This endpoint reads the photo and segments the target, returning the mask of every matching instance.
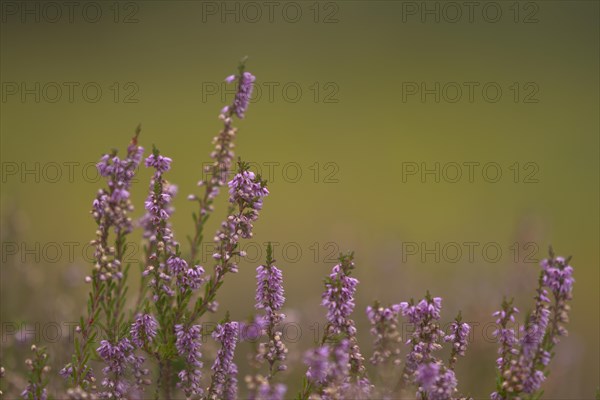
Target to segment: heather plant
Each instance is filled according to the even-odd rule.
[[[251,238],[268,192],[267,183],[239,158],[233,178],[228,181],[228,174],[235,164],[234,142],[238,131],[233,122],[246,117],[255,78],[241,62],[237,72],[224,80],[237,86],[234,101],[219,112],[223,127],[213,140],[212,163],[203,170],[207,178],[198,182],[201,192],[187,197],[198,205],[193,217],[193,234],[187,238],[187,247],[179,244],[171,223],[177,187],[167,179],[174,161],[155,148],[144,158],[138,127],[122,159],[115,150],[101,157],[96,167],[107,184],[96,193],[91,213],[97,227],[93,241],[94,261],[90,274],[85,279],[90,288],[85,314],[79,319],[71,361],[58,373],[67,380],[65,391],[58,397],[74,399],[125,399],[142,398],[237,399],[276,400],[295,397],[300,400],[407,398],[442,400],[466,398],[467,389],[460,387],[455,369],[458,359],[466,356],[471,328],[460,312],[446,330],[442,330],[442,299],[427,292],[423,298],[384,306],[378,300],[366,308],[374,349],[368,357],[363,356],[354,318],[359,281],[353,274],[356,267],[353,253],[342,254],[325,280],[321,301],[327,323],[317,344],[302,355],[304,376],[299,392],[294,394],[285,382],[289,362],[288,350],[281,326],[286,321],[283,272],[276,264],[270,243],[267,248],[266,261],[256,269],[255,315],[243,322],[233,309],[215,326],[208,323],[206,315],[218,311],[217,295],[228,275],[237,273],[239,259],[246,255],[239,244]],[[551,249],[549,258],[542,261],[533,307],[519,330],[515,325],[519,311],[512,300],[505,299],[496,314],[498,349],[496,389],[490,396],[492,400],[540,399],[555,347],[565,335],[574,278],[570,260],[555,256]],[[34,357],[26,362],[30,375],[21,396],[27,399],[49,399],[47,386],[49,377],[48,357],[45,348],[32,346]],[[217,196],[224,185],[229,189],[226,214],[213,238],[212,268],[200,263],[206,224],[213,212]],[[124,262],[125,242],[134,229],[141,229],[145,246],[139,277],[141,283],[139,293],[129,296],[130,265]],[[145,214],[138,220],[132,220],[131,183],[141,163],[153,172],[144,206]],[[240,396],[237,353],[241,341],[257,339],[250,358],[251,373],[244,377],[246,389]],[[410,333],[403,338],[399,328],[401,318],[411,325]],[[209,336],[212,352],[203,353]],[[447,347],[450,356],[443,357],[442,348]]]

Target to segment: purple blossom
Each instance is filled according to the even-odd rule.
[[[424,363],[419,366],[416,372],[415,376],[415,380],[420,387],[426,392],[432,390],[435,384],[439,377],[440,373],[440,363]]]
[[[247,170],[247,165],[240,161],[240,171],[229,184],[230,190],[230,202],[239,208],[236,213],[233,206],[226,220],[221,223],[221,228],[216,234],[214,238],[217,244],[217,251],[213,254],[213,258],[217,261],[217,271],[220,276],[226,272],[237,272],[237,263],[232,260],[233,255],[245,256],[243,252],[234,252],[239,242],[240,238],[252,238],[253,222],[257,220],[259,215],[258,211],[262,206],[262,198],[269,193],[263,181],[262,181],[251,172]]]
[[[541,261],[541,265],[544,271],[543,281],[544,286],[550,288],[554,295],[559,298],[570,299],[574,280],[572,276],[573,274],[573,268],[567,264],[565,258],[561,257],[557,257],[554,259],[545,259]]]
[[[158,324],[155,318],[150,314],[138,314],[137,318],[132,325],[130,332],[132,339],[133,344],[138,348],[142,348],[152,342],[157,333]]]
[[[118,237],[130,233],[134,227],[128,213],[134,210],[129,198],[129,190],[144,149],[137,145],[137,134],[129,146],[126,158],[122,160],[116,156],[116,152],[104,155],[96,166],[100,175],[106,178],[108,188],[99,190],[92,204],[92,215],[98,227],[96,237],[91,243],[94,247],[94,257],[96,264],[96,270],[93,278],[105,281],[115,278],[119,280],[122,276],[121,265],[114,247],[108,244],[109,235],[112,229]]]
[[[457,381],[453,370],[447,369],[435,361],[434,363],[426,363],[419,366],[415,374],[415,381],[419,387],[419,393],[424,393],[427,399],[434,400],[448,400],[453,399],[453,396],[456,391]]]
[[[267,318],[262,315],[256,315],[252,321],[248,322],[239,322],[240,336],[240,340],[253,342],[262,336],[267,328],[268,324]]]
[[[171,275],[176,277],[180,291],[183,293],[187,290],[194,290],[199,288],[204,281],[204,268],[198,265],[192,267],[188,267],[188,263],[183,259],[177,256],[170,256],[167,261],[168,270]]]
[[[253,171],[244,170],[244,171],[237,173],[232,180],[228,183],[229,189],[229,201],[232,203],[243,203],[252,208],[256,208],[255,204],[263,197],[269,194],[268,189],[259,181]]]
[[[254,400],[283,400],[287,391],[286,385],[282,384],[276,384],[272,385],[265,379],[258,387]]]
[[[350,264],[345,268],[342,263],[335,265],[325,284],[326,290],[322,296],[322,305],[328,309],[327,318],[332,330],[332,332],[336,334],[347,330],[349,323],[349,318],[355,308],[354,296],[358,283],[357,279],[349,276],[349,272],[354,266],[353,261],[349,261]]]
[[[180,288],[182,292],[188,289],[191,290],[196,290],[201,286],[204,281],[204,268],[198,265],[189,268],[182,273],[178,278]]]
[[[306,375],[309,381],[320,384],[325,381],[330,372],[331,366],[329,358],[330,358],[330,349],[327,345],[308,351],[305,355],[304,361],[308,368]]]
[[[285,300],[284,293],[282,272],[275,265],[270,265],[264,266],[262,265],[256,268],[257,273],[256,306],[257,309],[264,309],[269,314],[270,314],[281,309]]]
[[[47,400],[48,396],[47,389],[35,383],[28,383],[26,387],[21,394],[24,399],[31,400]]]
[[[568,309],[567,301],[571,299],[574,280],[572,276],[574,270],[563,257],[554,257],[551,251],[551,257],[540,262],[542,270],[537,291],[535,307],[527,319],[525,325],[521,330],[521,339],[517,341],[514,330],[507,325],[515,322],[514,315],[519,311],[509,303],[504,301],[502,310],[494,313],[500,326],[496,332],[499,338],[500,346],[500,357],[497,362],[500,378],[496,391],[491,394],[491,398],[498,400],[523,393],[534,394],[539,390],[546,377],[545,370],[551,359],[553,346],[558,342],[558,338],[566,334],[566,330],[563,325],[568,321]],[[554,297],[554,302],[551,306],[547,288],[551,291]]]
[[[222,345],[218,352],[217,357],[212,367],[213,374],[211,384],[209,391],[209,397],[214,398],[230,400],[236,398],[237,388],[237,367],[234,362],[234,354],[238,339],[238,333],[239,327],[237,322],[227,322],[217,326],[212,335],[215,340]]]
[[[521,331],[520,350],[516,364],[510,366],[509,371],[505,373],[505,378],[510,379],[509,388],[529,394],[534,394],[539,390],[546,377],[545,370],[549,363],[552,356],[551,350],[558,341],[560,336],[567,335],[563,324],[568,321],[568,309],[567,301],[571,299],[574,280],[572,276],[574,270],[563,257],[554,257],[551,251],[551,257],[540,262],[542,270],[537,291],[535,308],[527,320],[525,326]],[[551,306],[547,288],[552,292],[555,303]]]
[[[452,343],[452,349],[450,359],[450,369],[453,369],[456,362],[458,355],[464,357],[468,343],[468,339],[471,328],[469,324],[461,322],[461,317],[460,312],[455,321],[452,322],[449,328],[449,334],[444,337],[444,341]]]
[[[273,370],[276,362],[286,360],[287,349],[282,339],[283,335],[282,332],[277,330],[277,324],[285,318],[285,315],[279,312],[285,302],[283,284],[283,276],[281,271],[273,264],[271,243],[269,243],[267,249],[267,260],[266,265],[257,266],[257,285],[255,298],[256,302],[255,307],[259,310],[263,309],[265,311],[266,327],[268,338],[267,343],[259,343],[257,358],[259,361],[266,360],[269,362],[271,371]],[[281,364],[277,370],[283,370],[287,367]]]
[[[336,382],[345,382],[349,379],[350,367],[350,348],[351,344],[348,339],[343,339],[333,347],[330,353],[333,358],[333,362],[332,367],[330,371],[330,375],[329,380]]]
[[[253,89],[253,86],[256,78],[251,73],[247,72],[243,72],[239,79],[239,83],[237,92],[234,99],[233,106],[233,110],[239,119],[244,118],[247,108],[249,104]],[[229,80],[232,77],[228,77]]]
[[[356,329],[354,321],[349,317],[355,308],[354,295],[359,281],[349,275],[354,267],[353,254],[340,256],[339,263],[334,266],[331,273],[325,281],[325,291],[322,296],[322,305],[326,307],[328,323],[326,335],[330,337],[341,334],[345,337],[331,350],[336,360],[348,360],[338,363],[337,371],[344,376],[343,386],[345,391],[352,391],[353,395],[357,395],[356,390],[361,391],[369,386],[363,359],[356,336]],[[346,374],[345,364],[349,368]]]
[[[97,350],[98,355],[101,357],[107,366],[103,370],[105,377],[102,382],[102,386],[106,389],[99,394],[104,398],[124,398],[130,388],[130,384],[126,379],[125,375],[129,364],[135,369],[141,369],[139,363],[144,360],[134,356],[133,351],[134,348],[127,338],[123,338],[116,344],[112,344],[106,340],[100,341],[100,346]]]
[[[452,399],[456,391],[457,384],[457,380],[453,371],[449,369],[445,369],[445,371],[440,374],[435,384],[428,392],[428,399],[433,400],[447,400]]]
[[[397,366],[400,362],[400,350],[399,345],[401,342],[401,337],[398,328],[397,321],[400,310],[400,305],[393,305],[389,307],[381,307],[377,301],[373,306],[368,306],[365,310],[371,326],[370,332],[374,337],[374,349],[373,354],[370,359],[371,364],[376,365],[384,363],[393,358],[392,362]]]
[[[182,325],[175,325],[176,344],[177,353],[184,358],[186,362],[185,367],[178,375],[179,379],[178,385],[188,397],[197,396],[202,395],[203,391],[201,387],[201,369],[203,365],[201,361],[201,325],[196,325],[189,327]]]
[[[498,338],[500,345],[498,352],[500,356],[497,360],[497,364],[500,371],[502,374],[504,372],[510,361],[511,356],[518,353],[514,347],[517,342],[516,337],[515,330],[507,325],[510,323],[514,323],[515,321],[514,315],[519,312],[517,308],[512,306],[512,303],[504,301],[503,304],[503,309],[492,314],[496,317],[496,324],[499,326],[493,334]]]
[[[172,193],[162,174],[169,169],[170,158],[161,156],[156,148],[153,153],[146,160],[146,165],[155,169],[151,183],[150,192],[145,204],[147,215],[145,219],[147,225],[146,230],[150,245],[151,252],[148,258],[149,263],[142,275],[146,276],[152,274],[149,286],[153,288],[153,301],[157,303],[162,295],[172,297],[175,293],[173,288],[174,276],[171,269],[181,267],[176,260],[170,260],[177,245],[173,237],[169,219],[172,212],[171,201]],[[167,266],[162,260],[162,255],[167,256]]]
[[[151,167],[155,168],[158,172],[162,173],[166,172],[170,169],[171,165],[172,159],[158,154],[151,154],[145,161],[146,167]]]
[[[433,298],[427,292],[427,296],[415,305],[413,301],[400,303],[401,312],[414,326],[414,330],[407,342],[412,348],[406,358],[406,363],[402,375],[403,384],[409,383],[420,365],[434,361],[433,352],[441,349],[440,342],[444,335],[437,322],[440,317],[442,303],[442,299],[438,297]]]
[[[175,256],[170,256],[167,261],[167,265],[171,274],[176,275],[184,273],[188,268],[188,266],[187,262],[183,259],[179,257]]]

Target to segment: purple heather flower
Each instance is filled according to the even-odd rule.
[[[549,337],[549,341],[552,342],[552,346],[558,343],[561,336],[567,336],[567,331],[564,326],[569,320],[568,316],[570,308],[567,302],[572,299],[572,291],[574,282],[573,273],[573,269],[563,257],[553,257],[540,262],[543,269],[542,278],[542,284],[546,287],[550,289],[554,297],[554,303],[552,307],[552,311],[553,315],[550,328]]]
[[[552,355],[551,351],[553,346],[559,341],[559,337],[566,334],[566,330],[562,324],[568,321],[568,309],[567,301],[571,299],[574,280],[572,276],[573,269],[563,257],[555,257],[551,252],[551,257],[540,262],[542,270],[537,291],[535,307],[521,330],[521,338],[517,345],[513,344],[511,353],[515,355],[509,364],[504,360],[500,364],[503,368],[502,372],[503,384],[495,395],[503,398],[505,392],[534,394],[539,390],[546,377],[545,370],[549,363]],[[554,299],[554,304],[550,305],[548,290],[552,292]]]
[[[243,72],[241,75],[237,93],[236,93],[233,104],[233,110],[239,119],[243,119],[251,98],[254,83],[256,78],[251,73],[247,72]]]
[[[428,391],[428,399],[433,400],[448,400],[452,399],[456,391],[457,384],[457,380],[453,371],[449,369],[445,369],[445,371],[440,374],[433,388]]]
[[[469,324],[461,322],[461,317],[460,312],[455,321],[452,322],[449,329],[449,334],[444,337],[444,341],[452,343],[452,349],[450,359],[450,369],[453,369],[459,355],[464,357],[468,343],[468,339],[471,328]]]
[[[179,257],[175,256],[171,256],[167,261],[167,265],[169,268],[169,272],[174,275],[177,275],[183,273],[188,269],[188,265],[186,261],[183,259]]]
[[[423,299],[416,305],[405,302],[400,303],[400,307],[402,311],[402,315],[408,318],[410,323],[417,323],[424,320],[438,320],[440,317],[442,299],[439,296],[434,298],[429,298]]]
[[[48,400],[48,395],[46,387],[41,387],[35,383],[28,383],[26,387],[21,394],[24,399],[33,400]]]
[[[306,375],[309,381],[319,384],[323,383],[328,376],[331,368],[330,357],[330,349],[327,345],[308,351],[305,356],[304,361],[308,368]]]
[[[493,333],[497,336],[500,345],[498,351],[500,356],[497,360],[497,366],[501,379],[505,382],[500,385],[503,391],[509,391],[519,393],[522,389],[523,372],[521,367],[514,358],[518,355],[517,340],[515,330],[508,325],[515,322],[515,315],[519,312],[517,308],[512,306],[512,301],[505,301],[502,304],[502,309],[492,314],[497,318],[496,323],[500,327]],[[505,398],[500,392],[495,392],[490,396],[499,400]]]
[[[179,355],[183,357],[186,361],[184,370],[180,371],[178,375],[179,379],[178,387],[182,388],[185,394],[189,397],[202,395],[203,391],[201,387],[201,369],[203,365],[200,359],[202,355],[200,351],[201,341],[201,325],[195,325],[187,328],[183,325],[175,325],[176,342],[175,344]]]
[[[425,391],[430,391],[434,386],[439,377],[440,371],[440,363],[426,363],[420,365],[417,370],[415,374],[415,380],[420,387]]]
[[[501,356],[497,361],[498,366],[502,371],[509,361],[508,358],[518,352],[514,347],[517,342],[516,337],[515,330],[507,325],[510,323],[514,323],[515,321],[514,315],[519,312],[517,308],[512,306],[510,303],[504,302],[502,310],[498,311],[493,314],[496,318],[496,323],[500,327],[493,333],[498,339],[500,346],[498,352]]]
[[[440,341],[444,334],[437,322],[440,317],[442,299],[438,297],[432,298],[428,292],[427,297],[415,305],[413,301],[400,303],[401,312],[414,326],[414,330],[406,344],[411,344],[411,350],[406,358],[406,362],[402,376],[404,384],[410,382],[414,374],[419,366],[424,363],[428,363],[434,359],[432,353],[437,350],[441,349]]]
[[[372,388],[371,384],[364,374],[364,371],[354,371],[355,355],[352,348],[355,344],[354,338],[349,339],[343,339],[336,343],[322,346],[307,353],[305,357],[305,362],[309,367],[306,375],[309,381],[313,383],[317,387],[323,398],[346,398],[360,399],[368,398]]]
[[[226,220],[221,223],[221,229],[217,231],[214,239],[217,243],[217,251],[213,254],[213,258],[218,261],[216,268],[218,273],[221,275],[226,272],[237,272],[237,264],[231,259],[235,255],[243,256],[242,252],[233,253],[235,248],[239,242],[240,238],[252,238],[253,222],[257,220],[259,215],[258,211],[262,205],[262,198],[269,193],[265,186],[264,182],[260,181],[252,172],[245,170],[237,174],[229,184],[230,188],[230,202],[238,207],[238,212],[231,211]],[[243,167],[243,162],[239,164]]]
[[[419,393],[425,393],[427,399],[436,400],[448,400],[453,399],[453,396],[456,391],[457,382],[454,371],[445,368],[435,361],[434,363],[421,364],[418,368],[415,374],[415,381],[419,387]]]
[[[240,341],[248,341],[252,342],[255,341],[262,336],[265,332],[268,325],[268,322],[266,317],[262,315],[256,315],[252,321],[248,322],[239,322],[240,336]]]
[[[567,264],[565,259],[562,257],[557,257],[554,259],[545,259],[541,261],[541,265],[544,271],[543,280],[543,285],[551,289],[555,296],[567,299],[570,299],[574,280],[572,276],[573,274],[573,268]]]
[[[168,206],[171,200],[171,195],[166,192],[156,193],[154,192],[150,194],[145,203],[145,208],[149,215],[151,220],[155,226],[159,226],[162,222],[166,222],[169,218],[170,214],[168,210]]]
[[[102,386],[106,389],[100,393],[102,397],[109,398],[124,398],[130,387],[129,383],[125,378],[127,366],[130,365],[137,370],[142,369],[138,362],[143,361],[133,355],[134,348],[127,338],[123,338],[116,344],[112,344],[106,340],[100,341],[100,346],[97,350],[98,355],[102,358],[107,366],[103,370],[105,377],[102,382]]]
[[[285,300],[284,295],[282,272],[273,264],[271,243],[268,244],[267,251],[267,264],[257,267],[257,286],[255,300],[256,298],[256,308],[265,310],[266,328],[269,340],[265,343],[259,343],[257,358],[260,362],[265,359],[269,362],[272,369],[276,361],[284,361],[287,353],[287,349],[282,339],[283,335],[280,331],[276,330],[277,324],[285,318],[285,315],[279,312],[283,305]],[[279,370],[285,369],[285,365],[279,365]]]
[[[276,266],[272,265],[264,266],[262,265],[256,268],[257,273],[256,304],[256,309],[264,309],[269,315],[281,309],[285,300],[284,293],[282,272]]]
[[[217,357],[212,367],[213,375],[209,395],[210,398],[226,399],[229,400],[235,398],[237,391],[237,367],[234,362],[234,354],[238,339],[238,333],[239,327],[237,322],[229,322],[218,325],[212,335],[215,340],[222,345],[218,352]]]
[[[340,262],[333,267],[331,272],[325,283],[325,291],[322,296],[322,305],[326,307],[328,324],[326,335],[332,335],[344,334],[344,339],[333,348],[332,352],[336,360],[341,360],[343,355],[348,360],[341,364],[347,364],[349,368],[348,373],[344,373],[346,379],[344,383],[347,391],[351,391],[355,394],[356,389],[362,389],[371,386],[367,379],[365,367],[363,363],[364,359],[361,353],[356,336],[356,329],[354,321],[349,317],[355,308],[354,295],[359,281],[349,275],[354,267],[353,254],[340,256]],[[342,365],[338,365],[338,370],[345,371]]]
[[[122,275],[120,262],[116,257],[115,249],[107,243],[111,229],[117,236],[131,232],[133,228],[131,218],[127,215],[134,209],[129,199],[129,190],[144,149],[137,145],[137,135],[130,144],[126,158],[122,160],[114,154],[103,156],[97,166],[100,175],[106,179],[108,188],[99,190],[92,204],[92,215],[98,226],[96,239],[91,242],[95,249],[94,254],[98,272],[94,276],[103,281],[115,278],[120,279]]]
[[[235,81],[236,77],[236,75],[229,75],[229,76],[225,78],[225,82],[227,83],[231,83]]]
[[[153,287],[153,300],[157,302],[163,293],[169,297],[174,296],[175,292],[173,288],[174,276],[171,269],[181,267],[175,260],[171,260],[171,265],[161,262],[160,254],[165,254],[168,258],[172,255],[177,244],[174,239],[169,221],[172,210],[171,202],[172,192],[163,177],[163,173],[169,169],[170,158],[159,155],[158,149],[146,159],[146,165],[155,168],[154,175],[151,182],[150,192],[145,204],[147,214],[144,218],[146,222],[146,235],[150,241],[152,252],[148,258],[149,262],[143,274],[145,276],[153,274],[148,286]]]
[[[151,167],[155,168],[158,172],[162,173],[167,172],[170,168],[172,160],[171,158],[156,154],[152,154],[146,158],[145,163],[146,167]]]
[[[65,379],[69,378],[72,376],[73,372],[73,368],[71,364],[69,363],[59,371],[59,375]]]
[[[204,280],[204,268],[198,265],[192,267],[188,267],[188,263],[183,259],[177,256],[171,256],[167,261],[168,270],[171,275],[176,277],[180,291],[183,293],[187,290],[194,290],[200,287]]]
[[[348,380],[350,371],[350,348],[351,344],[348,339],[343,339],[338,343],[334,346],[330,354],[333,356],[333,363],[332,368],[330,372],[330,379],[335,382],[344,382]]]
[[[130,332],[132,338],[132,342],[136,347],[141,348],[151,343],[156,335],[157,333],[158,324],[155,318],[150,314],[138,314],[137,318],[132,325]]]
[[[343,268],[342,264],[336,264],[333,268],[328,280],[325,282],[326,290],[323,294],[322,299],[322,305],[328,309],[327,318],[332,329],[332,332],[337,334],[346,330],[349,322],[349,318],[355,307],[354,296],[358,283],[357,279],[349,276],[347,271]]]
[[[370,359],[371,364],[376,365],[381,364],[389,360],[393,356],[393,363],[397,365],[400,363],[400,350],[399,346],[401,339],[397,324],[398,315],[400,311],[400,305],[393,305],[389,307],[381,307],[377,301],[373,306],[366,307],[366,313],[371,325],[370,333],[374,336],[374,352]]]
[[[179,279],[180,288],[182,292],[188,289],[193,290],[197,289],[201,286],[204,281],[204,268],[198,265],[189,268],[183,272]]]
[[[282,384],[278,384],[272,385],[266,380],[259,385],[255,395],[254,400],[283,400],[287,391],[286,385]]]
[[[261,200],[261,198],[269,194],[267,189],[257,178],[254,172],[246,170],[236,174],[232,180],[228,183],[230,196],[229,201],[234,204],[240,202],[244,203],[251,208],[259,209],[254,205]]]

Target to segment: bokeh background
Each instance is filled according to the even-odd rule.
[[[193,206],[185,197],[196,189],[212,146],[210,141],[220,128],[217,112],[233,98],[221,81],[234,71],[241,56],[249,55],[248,67],[257,77],[258,88],[245,120],[240,122],[236,153],[254,164],[270,182],[270,194],[239,274],[226,279],[215,321],[228,309],[235,320],[252,314],[255,268],[264,257],[265,242],[276,242],[275,256],[285,276],[292,367],[286,376],[293,396],[304,371],[299,359],[324,321],[324,310],[319,306],[323,280],[339,251],[355,250],[359,286],[356,315],[364,355],[372,353],[364,309],[376,298],[387,304],[421,296],[428,290],[444,298],[444,322],[451,321],[459,309],[475,325],[470,349],[458,369],[461,392],[485,399],[494,388],[496,348],[491,315],[506,294],[524,311],[532,306],[539,261],[551,244],[559,254],[573,255],[576,282],[569,336],[558,346],[544,399],[591,399],[600,383],[599,306],[599,3],[595,1],[480,2],[471,9],[462,3],[385,1],[279,2],[142,1],[77,3],[73,10],[40,2],[2,2],[1,39],[2,276],[1,281],[2,365],[12,372],[4,385],[16,387],[31,342],[48,343],[56,371],[69,357],[72,345],[68,330],[84,309],[86,288],[83,279],[90,267],[86,243],[94,237],[94,223],[88,212],[95,192],[101,184],[92,166],[101,154],[116,146],[123,151],[137,124],[142,123],[141,143],[149,150],[153,143],[174,160],[170,180],[180,186],[173,223],[180,242],[191,232]],[[149,173],[143,169],[133,190],[137,217],[142,214]],[[139,235],[132,237],[131,260],[141,259]],[[224,212],[222,204],[206,230],[214,231]],[[245,355],[238,355],[238,365],[245,372]],[[463,175],[455,179],[457,164]]]

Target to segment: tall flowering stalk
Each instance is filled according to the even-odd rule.
[[[252,238],[253,224],[259,217],[259,212],[262,208],[263,200],[269,193],[266,182],[249,170],[249,165],[239,160],[238,165],[238,172],[228,184],[229,188],[229,199],[230,205],[226,219],[221,223],[221,227],[217,232],[214,239],[216,243],[216,251],[212,254],[215,261],[213,273],[205,286],[204,296],[199,298],[196,302],[194,309],[189,318],[190,323],[202,316],[205,312],[216,308],[215,297],[218,289],[223,283],[223,278],[227,272],[236,273],[239,268],[234,256],[245,257],[245,252],[238,250],[240,239]]]
[[[347,364],[348,368],[342,369],[344,375],[339,377],[339,367],[335,373],[328,373],[323,380],[317,380],[310,378],[315,374],[310,372],[311,368],[321,369],[316,365],[311,365],[312,358],[307,358],[309,369],[305,383],[299,398],[307,399],[314,391],[322,396],[331,396],[334,391],[337,396],[356,398],[367,398],[372,390],[372,386],[367,376],[363,358],[357,340],[355,322],[350,318],[355,306],[354,294],[359,281],[350,275],[355,266],[353,253],[345,255],[340,255],[339,263],[334,266],[331,273],[325,280],[325,291],[322,296],[322,304],[327,310],[327,323],[321,344],[322,348],[317,350],[316,354],[321,354],[327,353],[329,358],[333,357],[339,365]]]
[[[471,329],[470,325],[462,321],[462,315],[460,311],[455,320],[451,324],[449,330],[449,334],[444,337],[444,341],[452,343],[452,348],[449,363],[449,368],[453,371],[459,356],[464,357],[466,352],[469,336]]]
[[[441,297],[432,297],[428,291],[425,297],[417,303],[413,301],[400,303],[401,314],[413,325],[414,329],[406,343],[410,346],[410,350],[406,357],[406,362],[396,390],[404,390],[410,385],[415,385],[417,389],[417,396],[424,400],[451,400],[457,391],[457,381],[454,370],[457,357],[465,354],[470,326],[462,321],[460,312],[452,324],[448,335],[444,335],[439,324],[441,314],[442,302]],[[453,343],[448,367],[436,356],[436,352],[442,348],[442,341]]]
[[[201,342],[201,325],[196,325],[188,327],[181,324],[175,326],[176,338],[176,346],[178,355],[184,358],[185,362],[185,368],[179,372],[179,381],[178,386],[183,389],[185,395],[189,398],[197,397],[203,394],[203,390],[201,386],[201,378],[202,374],[201,369],[203,365],[201,358],[202,355],[200,350]]]
[[[146,160],[146,166],[154,168],[150,193],[146,202],[146,212],[147,234],[149,241],[149,262],[143,274],[151,277],[149,284],[152,294],[152,302],[157,318],[146,317],[145,323],[150,326],[151,338],[153,339],[156,321],[159,327],[157,335],[159,339],[155,346],[141,340],[142,348],[155,357],[159,364],[159,383],[166,398],[170,398],[173,359],[177,354],[187,360],[186,368],[179,373],[179,386],[191,395],[199,394],[200,354],[197,348],[192,345],[198,341],[199,327],[182,326],[186,307],[194,291],[200,287],[203,281],[204,270],[200,265],[191,266],[180,256],[178,244],[175,240],[169,221],[172,212],[171,201],[172,192],[168,183],[162,175],[170,169],[171,159],[161,155],[156,148],[153,153]]]
[[[213,202],[218,195],[222,186],[226,183],[235,157],[234,150],[234,141],[238,130],[233,125],[233,116],[243,120],[249,104],[255,78],[250,72],[245,71],[245,59],[240,62],[237,75],[230,75],[225,80],[228,84],[237,81],[237,89],[233,103],[223,108],[218,118],[223,121],[223,130],[212,140],[215,147],[210,156],[213,160],[212,164],[205,167],[203,173],[207,174],[207,179],[198,182],[198,186],[203,187],[204,191],[203,196],[189,195],[189,199],[198,202],[199,212],[193,214],[195,232],[194,236],[189,238],[191,250],[191,262],[193,263],[197,260],[198,254],[203,238],[204,227],[213,209]]]
[[[553,354],[553,348],[567,332],[565,325],[568,321],[568,313],[570,309],[568,302],[572,298],[573,278],[573,269],[569,264],[569,260],[562,257],[556,257],[550,248],[550,257],[540,262],[542,268],[536,292],[534,309],[527,318],[519,340],[516,339],[515,331],[506,327],[508,322],[514,322],[514,315],[517,311],[510,303],[504,302],[502,310],[494,314],[500,327],[497,332],[500,344],[499,352],[501,356],[498,360],[498,377],[496,391],[491,394],[492,400],[519,399],[527,396],[531,398],[539,398],[541,386],[545,380],[548,373],[547,369]],[[550,299],[549,293],[554,297]]]
[[[440,328],[439,323],[442,301],[441,297],[432,297],[428,292],[426,297],[416,304],[413,301],[400,303],[402,315],[414,326],[414,330],[407,342],[410,347],[410,351],[406,358],[406,362],[401,377],[401,388],[413,382],[414,376],[420,365],[432,363],[437,361],[433,353],[442,348],[440,342],[443,337],[444,333]]]
[[[286,316],[280,312],[285,300],[283,285],[283,272],[274,265],[275,261],[272,256],[272,247],[270,242],[267,246],[266,264],[257,267],[257,286],[255,299],[256,303],[255,307],[259,310],[264,310],[264,329],[260,329],[266,332],[267,341],[259,344],[256,358],[259,364],[265,361],[269,364],[268,376],[257,375],[249,379],[250,399],[257,399],[274,400],[284,397],[287,387],[282,384],[272,385],[272,381],[276,373],[286,369],[286,365],[282,364],[286,359],[287,349],[282,339],[283,335],[277,326]]]
[[[398,365],[401,363],[400,356],[400,349],[401,337],[398,328],[398,318],[401,308],[399,304],[388,306],[390,307],[382,307],[377,300],[373,305],[366,308],[366,313],[371,325],[370,333],[374,336],[374,348],[373,353],[369,361],[374,365],[384,365],[391,361],[392,365]]]
[[[25,362],[28,370],[28,382],[26,388],[22,391],[21,395],[24,399],[33,400],[48,400],[48,391],[46,387],[48,383],[46,376],[50,370],[50,366],[48,364],[48,356],[44,347],[38,347],[35,345],[31,345],[31,350],[34,354],[33,360],[28,358]],[[4,373],[4,368],[2,368],[2,376]]]
[[[134,354],[134,347],[128,338],[123,338],[117,343],[113,344],[106,340],[102,340],[97,351],[99,355],[107,366],[102,370],[105,376],[101,384],[104,389],[99,393],[101,398],[114,399],[121,399],[126,398],[131,389],[131,383],[127,376],[129,368],[136,379],[136,383],[142,383],[140,377],[148,373],[142,369],[143,357],[139,357]]]
[[[220,343],[221,347],[218,352],[217,357],[211,369],[213,373],[207,395],[208,399],[215,400],[232,400],[237,398],[237,367],[234,361],[234,355],[238,340],[239,323],[235,322],[226,322],[217,326],[212,335],[215,340]]]
[[[87,316],[81,318],[76,330],[82,337],[75,336],[75,352],[70,363],[61,370],[62,376],[71,378],[73,386],[84,391],[94,389],[95,378],[88,364],[93,351],[93,345],[96,339],[98,320],[101,319],[100,312],[104,310],[104,322],[102,326],[106,336],[115,341],[123,332],[119,331],[123,324],[123,314],[128,266],[123,267],[122,262],[125,249],[126,237],[133,229],[132,221],[129,214],[133,209],[130,199],[129,190],[143,154],[143,148],[137,145],[140,131],[139,126],[127,149],[127,156],[121,160],[114,151],[110,154],[105,154],[97,165],[98,173],[107,180],[107,188],[99,190],[93,204],[91,213],[97,225],[96,238],[91,243],[94,247],[94,258],[95,264],[91,275],[85,279],[92,287],[87,306]],[[114,241],[109,240],[112,231],[114,235]]]

